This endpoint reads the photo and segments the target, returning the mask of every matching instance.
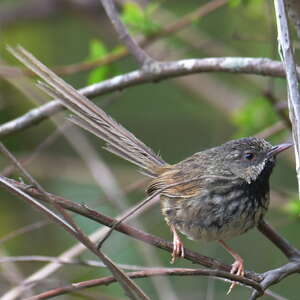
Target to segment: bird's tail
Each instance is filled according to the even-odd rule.
[[[104,140],[107,143],[105,149],[127,160],[140,167],[144,173],[152,177],[156,177],[162,168],[167,165],[162,158],[138,139],[130,132],[114,120],[101,109],[50,70],[32,55],[22,47],[19,46],[15,48],[7,48],[11,53],[46,82],[39,82],[39,86],[51,96],[59,99],[65,107],[66,107],[76,115],[71,117],[72,122],[85,129]]]

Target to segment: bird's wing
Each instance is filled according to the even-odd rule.
[[[177,169],[174,165],[172,166],[168,166],[161,175],[160,175],[152,181],[147,190],[147,193],[152,194],[158,192],[162,195],[165,195],[169,197],[192,197],[198,195],[200,190],[204,183],[205,177],[198,174],[194,176],[190,172],[186,172],[182,169]]]

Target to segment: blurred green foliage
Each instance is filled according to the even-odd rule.
[[[90,49],[89,47],[90,52],[87,61],[92,61],[105,57],[109,52],[104,43],[98,40],[91,40],[90,43]],[[107,65],[103,65],[105,66],[98,67],[92,70],[89,74],[87,83],[90,85],[91,84],[99,82],[107,78],[109,72],[109,68],[111,68]]]
[[[288,204],[287,204],[285,208],[287,212],[291,214],[293,216],[298,217],[299,220],[300,214],[300,202],[298,196],[296,196],[291,199],[290,199]]]
[[[211,73],[187,76],[184,81],[177,78],[155,83],[139,85],[94,99],[99,105],[106,104],[105,110],[170,163],[176,163],[193,153],[222,143],[233,137],[253,135],[280,120],[271,105],[261,94],[272,83],[274,93],[280,101],[286,99],[285,80],[237,74],[217,74]],[[162,39],[150,49],[161,60],[223,56],[264,57],[277,58],[275,26],[269,2],[258,0],[247,1],[231,0],[229,4],[194,22],[184,32],[184,36],[175,35]],[[0,53],[5,60],[15,63],[5,50],[5,44],[21,44],[49,66],[62,66],[100,59],[123,48],[104,12],[100,9],[90,16],[82,10],[73,10],[61,6],[58,12],[39,19],[17,20],[8,25],[0,27],[1,38]],[[89,206],[108,215],[115,216],[122,211],[109,201],[97,184],[86,165],[66,140],[60,134],[47,145],[47,139],[55,133],[56,126],[48,120],[5,138],[4,142],[21,161],[28,161],[26,167],[48,191]],[[163,10],[176,21],[209,1],[190,0],[186,1],[151,1],[145,9],[128,1],[121,10],[122,19],[134,35],[149,35],[172,22],[157,23],[156,17]],[[53,224],[14,239],[2,245],[11,255],[57,255],[75,243],[74,239]],[[262,272],[286,262],[285,258],[255,229],[228,243],[245,258],[247,269]],[[149,255],[139,247],[144,244],[115,232],[105,246],[105,252],[117,262],[138,265],[161,265],[169,267],[170,255],[163,251],[147,246],[156,255],[157,263],[150,264],[143,259]],[[45,218],[20,200],[1,190],[0,212],[0,231],[2,237],[15,230]],[[171,286],[179,299],[224,299],[228,286],[222,282],[202,277],[174,278],[170,278]],[[299,248],[299,218],[290,218],[300,214],[299,201],[296,197],[289,202],[286,211],[284,201],[274,204],[271,198],[271,208],[267,216],[268,221]],[[61,75],[76,88],[105,80],[117,74],[122,74],[137,69],[137,64],[130,56],[112,64],[76,74]],[[24,114],[33,107],[32,102],[5,81],[0,81],[0,121],[4,123]],[[125,189],[142,177],[135,168],[101,149],[102,142],[87,134],[89,140],[112,171],[121,187]],[[290,155],[280,157],[270,183],[275,190],[287,189],[289,195],[297,193],[294,165]],[[64,266],[62,271],[53,275],[54,286],[60,286],[62,282],[74,282],[110,274],[105,269],[77,266]],[[168,239],[172,238],[157,206],[138,218],[138,227]],[[191,241],[184,239],[186,246],[205,255],[213,256],[229,264],[233,261],[216,243],[206,243]],[[273,289],[290,300],[298,299],[298,276],[287,279]],[[122,290],[115,284],[110,286],[92,289],[98,299],[101,293],[117,298],[124,298]],[[75,220],[85,232],[89,233],[102,225],[75,215]],[[137,281],[153,299],[158,299],[158,295],[149,279]],[[239,286],[230,294],[230,299],[247,299],[251,291]],[[125,206],[133,205],[144,197],[143,188],[129,194]],[[23,274],[29,274],[43,264],[36,263],[20,264]],[[231,102],[231,94],[236,101],[246,102],[238,111]],[[0,291],[6,290],[10,283],[0,277]],[[184,260],[179,260],[175,266],[196,267]],[[0,156],[0,164],[3,170],[11,164]],[[287,139],[287,131],[275,137],[277,141]],[[28,2],[7,0],[6,5]],[[80,257],[95,259],[93,255],[87,252]],[[19,178],[19,173],[13,172],[10,177]],[[294,52],[299,61],[299,51],[297,47]],[[254,246],[257,255],[248,252]],[[223,109],[227,102],[230,109]],[[64,300],[76,297],[64,296]]]
[[[279,120],[278,114],[274,111],[274,108],[271,103],[268,102],[266,98],[262,97],[256,97],[258,98],[248,100],[248,102],[240,109],[236,111],[233,115],[233,122],[237,127],[237,131],[233,137],[239,138],[240,137],[251,136],[266,128],[270,126]]]
[[[122,21],[127,25],[133,34],[140,33],[147,35],[154,33],[158,31],[160,27],[155,21],[155,12],[159,5],[159,4],[154,2],[149,4],[143,9],[136,3],[132,1],[128,1],[124,4],[121,16]]]

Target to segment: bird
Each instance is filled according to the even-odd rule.
[[[134,135],[87,98],[45,66],[30,53],[21,47],[10,50],[15,56],[34,72],[42,78],[45,82],[39,82],[38,86],[51,96],[59,99],[63,105],[75,114],[69,118],[73,123],[90,132],[106,142],[105,149],[139,167],[144,174],[150,177],[151,181],[146,191],[151,196],[159,191],[162,214],[173,235],[173,249],[171,263],[178,257],[184,257],[184,247],[179,232],[193,240],[218,241],[231,255],[234,259],[231,270],[232,274],[244,276],[244,262],[241,256],[228,246],[227,240],[244,233],[258,225],[267,212],[270,200],[269,189],[269,179],[275,165],[277,154],[291,147],[292,143],[284,143],[274,146],[262,138],[252,137],[246,137],[229,141],[219,146],[198,152],[175,164],[170,164]],[[229,288],[229,293],[236,284],[234,281]]]

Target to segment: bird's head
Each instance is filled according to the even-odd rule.
[[[286,143],[273,146],[268,142],[261,138],[250,137],[229,141],[221,146],[223,154],[223,163],[233,174],[243,179],[249,184],[258,179],[260,175],[266,176],[265,179],[269,178],[275,163],[277,154],[291,147],[293,144]]]

